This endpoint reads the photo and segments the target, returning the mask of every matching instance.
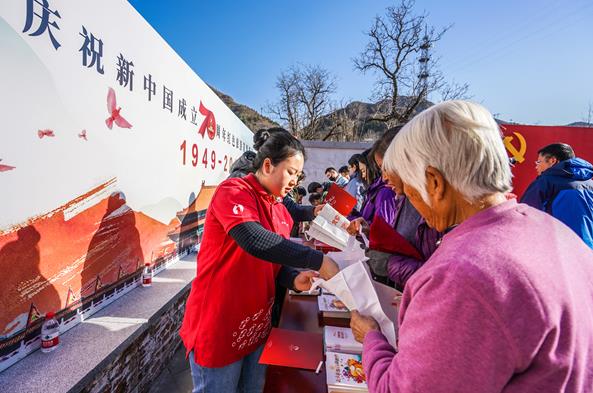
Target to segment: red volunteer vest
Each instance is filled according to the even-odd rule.
[[[223,367],[245,357],[265,341],[271,328],[270,322],[275,290],[275,278],[281,266],[252,256],[243,250],[228,234],[233,227],[244,222],[259,222],[263,227],[288,239],[293,221],[284,205],[266,192],[253,174],[244,177],[224,180],[216,189],[207,211],[203,237],[198,255],[197,275],[192,284],[192,288],[188,299],[180,334],[188,353],[193,350],[196,363],[204,367]]]

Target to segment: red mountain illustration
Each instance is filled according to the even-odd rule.
[[[29,314],[32,302],[41,314],[62,309],[73,297],[86,297],[94,292],[98,277],[103,287],[118,280],[121,271],[131,273],[151,258],[153,252],[164,247],[170,248],[173,242],[166,236],[176,225],[166,225],[128,207],[123,192],[107,193],[108,188],[113,186],[116,179],[112,179],[48,213],[31,219],[5,232],[0,232],[0,270],[8,273],[0,286],[0,336],[16,333],[14,321],[24,314]],[[65,211],[70,216],[73,208],[97,197],[101,197],[100,202],[65,220]]]

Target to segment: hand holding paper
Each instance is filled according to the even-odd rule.
[[[377,322],[371,317],[361,315],[358,311],[355,310],[351,312],[351,319],[350,326],[352,330],[354,337],[358,342],[362,343],[366,334],[373,330],[381,331]]]
[[[317,277],[320,275],[314,271],[302,271],[295,277],[294,282],[294,288],[299,291],[309,291],[311,287],[312,283],[312,279]]]
[[[401,293],[395,289],[374,281],[371,277],[365,262],[357,262],[339,272],[331,280],[315,279],[312,288],[321,287],[336,295],[346,306],[350,310],[357,310],[363,315],[369,316],[376,320],[382,332],[385,336],[390,344],[396,348],[397,323],[397,316],[401,297]]]
[[[326,205],[324,204],[320,204],[322,205],[315,206],[315,207],[313,211],[314,217],[318,217],[317,216],[323,208]]]
[[[350,222],[350,224],[347,229],[348,233],[351,235],[356,235],[363,232],[364,230],[365,235],[369,235],[369,226],[367,222],[362,217],[358,217]]]
[[[319,275],[320,275],[322,279],[326,279],[327,280],[332,278],[333,277],[339,272],[340,268],[337,263],[328,256],[327,255],[323,257],[323,261],[321,266],[319,270]]]

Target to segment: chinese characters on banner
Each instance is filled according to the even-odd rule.
[[[112,2],[53,0],[17,0],[0,3],[0,49],[3,59],[0,70],[0,83],[12,94],[0,96],[0,105],[8,115],[0,132],[0,183],[6,192],[0,207],[0,271],[7,272],[0,281],[0,372],[40,346],[38,336],[45,312],[54,311],[64,331],[136,286],[144,262],[152,263],[157,272],[197,246],[201,239],[206,210],[217,184],[228,176],[233,161],[250,148],[253,134],[126,1]]]

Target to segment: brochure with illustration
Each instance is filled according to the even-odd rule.
[[[329,294],[324,291],[318,298],[318,302],[319,310],[324,318],[350,318],[350,313],[348,309],[343,305],[335,295]]]
[[[324,326],[324,342],[326,351],[354,354],[362,354],[363,344],[355,340],[352,330],[349,328],[330,326]]]
[[[333,352],[326,352],[326,374],[327,378],[328,392],[338,393],[339,392],[368,392],[365,373],[362,366],[362,356],[358,354],[353,355]]]

